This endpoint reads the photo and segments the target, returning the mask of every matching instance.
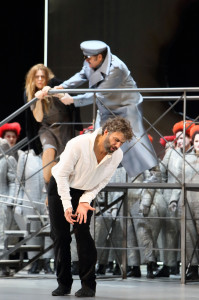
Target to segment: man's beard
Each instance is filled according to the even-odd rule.
[[[111,154],[117,150],[117,148],[110,145],[110,142],[108,136],[107,136],[104,142],[104,147],[107,153],[110,154]]]

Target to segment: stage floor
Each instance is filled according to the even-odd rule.
[[[153,279],[148,279],[144,276],[140,277],[142,278],[136,279],[129,278],[123,281],[121,278],[97,279],[97,290],[95,299],[102,300],[106,299],[109,300],[115,300],[120,299],[125,300],[129,299],[134,300],[191,300],[198,299],[199,295],[199,283],[190,283],[185,285],[181,285],[179,276],[172,276],[171,278]],[[74,280],[71,295],[54,298],[51,294],[52,291],[57,288],[57,284],[55,275],[47,275],[43,274],[35,275],[28,275],[24,272],[21,272],[13,277],[6,278],[0,277],[0,300],[39,300],[60,299],[79,299],[73,295],[80,287],[79,276],[74,276]],[[94,298],[86,298],[90,300]]]

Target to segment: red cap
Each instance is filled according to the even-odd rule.
[[[0,129],[0,137],[2,137],[3,136],[5,131],[14,131],[16,133],[17,137],[19,137],[21,129],[21,127],[19,123],[18,122],[15,122],[11,123],[7,123],[1,126]]]
[[[196,125],[192,126],[192,127],[190,131],[190,136],[192,140],[194,134],[197,133],[199,133],[199,125]]]
[[[174,123],[173,129],[173,133],[176,135],[177,132],[182,131],[183,131],[183,121],[181,121],[179,122],[175,124]],[[188,120],[184,121],[186,122],[185,126],[186,130],[186,134],[189,136],[190,136],[190,132],[191,128],[195,125],[192,121]]]
[[[165,147],[167,142],[171,142],[175,140],[176,136],[174,135],[172,136],[164,136],[164,138],[160,138],[160,140],[159,141],[162,146]]]
[[[93,131],[93,126],[92,125],[88,127],[83,129],[83,131],[80,131],[79,135],[80,134],[81,135],[88,132],[89,131]]]

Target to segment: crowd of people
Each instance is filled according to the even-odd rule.
[[[181,189],[163,188],[165,189],[148,189],[128,189],[128,221],[127,234],[128,262],[127,277],[142,277],[140,265],[147,265],[147,278],[171,277],[169,275],[179,275],[181,258],[180,245],[181,227],[180,223],[182,203],[181,193]],[[194,183],[198,183],[198,168],[197,170],[199,126],[190,121],[186,121],[186,131],[185,138],[183,138],[183,121],[175,123],[171,131],[172,135],[160,138],[160,142],[163,146],[165,150],[165,154],[157,166],[144,172],[135,179],[134,183],[148,182],[153,183],[157,182],[168,183],[182,183],[183,169],[183,146],[185,151],[185,182]],[[198,241],[197,214],[197,192],[188,191],[186,195],[187,207],[186,240],[186,264],[187,268],[186,275],[186,280],[195,280],[199,279],[198,269],[197,252],[193,253]],[[109,208],[104,215],[106,220],[101,221],[100,216],[97,223],[96,229],[100,228],[97,234],[97,242],[100,247],[110,247],[109,227],[111,223],[110,218],[106,219],[107,216],[116,216],[114,204],[112,209]],[[109,250],[102,254],[102,249],[99,249],[99,262],[97,270],[97,274],[101,275],[105,274],[112,259],[108,254]],[[122,248],[122,239],[121,222],[118,217],[119,226],[112,223],[112,246]],[[124,168],[119,168],[118,172],[115,176],[120,176],[120,182],[126,182],[126,173]],[[121,256],[118,251],[118,257],[114,256],[114,260],[121,263]],[[113,270],[113,274],[121,274],[117,267],[117,273]],[[113,201],[110,194],[109,204]],[[114,177],[114,183],[119,181]],[[108,245],[106,237],[109,237],[109,243]]]
[[[166,137],[160,137],[160,142],[164,148],[165,154],[160,160],[153,147],[153,138],[145,133],[142,117],[142,95],[136,91],[119,93],[103,92],[74,95],[63,93],[60,89],[76,88],[88,81],[89,88],[105,89],[116,88],[137,88],[136,84],[127,67],[119,58],[112,54],[108,45],[100,41],[84,41],[80,46],[84,56],[84,63],[81,71],[65,81],[58,79],[49,68],[41,64],[34,65],[28,72],[25,79],[24,103],[28,102],[36,96],[37,100],[26,110],[26,132],[29,142],[28,150],[10,151],[20,137],[20,123],[5,123],[0,129],[0,162],[2,166],[0,170],[1,186],[0,221],[0,251],[4,251],[5,236],[3,232],[7,229],[25,229],[27,221],[26,216],[33,213],[48,214],[51,228],[51,237],[45,238],[45,248],[53,240],[54,248],[31,265],[28,273],[37,274],[43,269],[47,273],[53,273],[49,260],[54,257],[58,286],[52,293],[53,297],[70,294],[73,280],[71,275],[78,274],[81,281],[81,288],[76,292],[75,297],[94,297],[96,292],[96,275],[104,275],[107,271],[119,276],[123,270],[122,263],[122,213],[123,201],[128,201],[127,238],[127,277],[142,277],[141,265],[147,265],[147,278],[168,277],[172,274],[180,274],[180,222],[182,202],[181,190],[177,189],[134,188],[128,189],[127,195],[122,192],[109,192],[107,196],[103,189],[109,182],[120,183],[181,183],[183,154],[185,152],[185,181],[198,183],[199,126],[190,121],[175,123]],[[187,267],[186,280],[199,279],[197,253],[192,253],[198,238],[198,208],[196,192],[189,191],[186,195],[189,219],[186,230],[187,234],[186,245],[188,250],[186,260]],[[96,99],[98,112],[94,127],[84,131],[81,124],[80,107],[93,103]],[[90,233],[90,224],[93,210],[96,214],[95,223],[95,243],[93,239],[94,233]],[[71,226],[77,243],[70,252],[71,236]],[[44,242],[38,237],[34,237],[34,243],[39,245]],[[32,229],[37,230],[42,224],[35,221]],[[8,268],[2,268],[2,275],[10,275]],[[48,93],[51,88],[58,91],[54,94]],[[32,259],[32,254],[28,253],[28,258]],[[185,138],[182,134],[185,127]],[[157,262],[162,262],[162,268]],[[17,242],[12,240],[12,245]]]

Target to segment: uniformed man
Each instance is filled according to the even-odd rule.
[[[130,144],[125,143],[122,147],[124,154],[122,164],[130,177],[134,177],[146,170],[150,169],[157,165],[157,159],[153,148],[144,129],[142,121],[142,110],[141,108],[143,99],[141,93],[133,91],[129,92],[125,91],[121,93],[104,92],[80,94],[73,97],[66,93],[62,100],[66,104],[73,104],[77,107],[91,104],[96,100],[100,118],[100,126],[109,118],[119,115],[129,120],[134,131],[135,136],[133,138]],[[76,88],[88,81],[89,88],[110,89],[118,88],[123,89],[130,88],[137,88],[136,83],[132,77],[126,65],[116,56],[112,54],[108,45],[102,41],[91,40],[80,43],[80,47],[83,52],[84,62],[82,70],[74,75],[70,79],[65,81],[59,86],[54,87],[61,89]],[[43,90],[47,94],[49,88],[45,87]]]

